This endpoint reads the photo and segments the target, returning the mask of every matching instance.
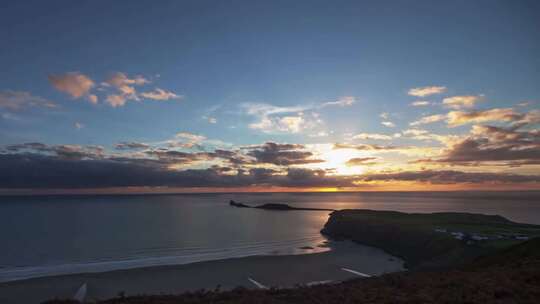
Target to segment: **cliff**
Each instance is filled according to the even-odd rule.
[[[476,257],[488,254],[500,249],[540,235],[540,226],[515,223],[499,216],[464,213],[447,213],[413,214],[391,211],[357,210],[341,210],[333,212],[321,232],[331,238],[346,239],[371,246],[380,248],[393,255],[398,256],[404,259],[408,268],[436,268],[453,266],[471,261]]]

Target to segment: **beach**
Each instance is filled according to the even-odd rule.
[[[95,273],[75,274],[14,281],[0,284],[0,302],[4,304],[35,303],[54,298],[71,298],[82,284],[87,283],[87,300],[111,298],[122,293],[126,295],[153,294],[173,294],[201,289],[214,289],[218,287],[223,290],[239,287],[258,288],[258,284],[268,287],[292,287],[296,285],[325,281],[338,281],[361,277],[360,273],[372,276],[403,270],[402,261],[378,249],[345,241],[331,242],[332,250],[326,252],[310,254],[277,256],[255,256],[202,262],[189,264],[151,267]]]

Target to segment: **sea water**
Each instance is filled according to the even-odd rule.
[[[92,272],[160,265],[181,264],[254,255],[275,255],[312,253],[330,250],[324,244],[326,240],[319,232],[328,218],[329,211],[277,211],[231,207],[228,203],[230,199],[254,205],[266,203],[286,203],[292,206],[318,208],[391,210],[409,212],[469,212],[501,215],[518,222],[540,224],[540,192],[365,192],[361,193],[284,193],[152,195],[0,197],[0,282],[43,276],[73,273]]]

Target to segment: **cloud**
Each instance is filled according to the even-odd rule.
[[[472,123],[481,123],[493,121],[502,122],[511,122],[515,124],[533,124],[540,123],[540,110],[533,110],[527,113],[520,113],[511,108],[494,108],[494,109],[479,111],[451,111],[446,114],[439,114],[422,117],[422,118],[409,124],[411,127],[442,121],[446,121],[449,127],[455,127]]]
[[[81,160],[86,159],[100,159],[104,157],[104,148],[100,146],[91,146],[69,145],[47,145],[42,143],[32,142],[28,143],[9,145],[5,147],[6,150],[12,152],[37,152],[58,157],[62,159],[77,159]]]
[[[246,103],[241,105],[246,114],[257,117],[257,121],[247,125],[252,129],[259,130],[265,133],[279,133],[283,132],[288,133],[297,133],[303,130],[312,121],[308,121],[303,117],[305,113],[301,112],[309,108],[307,107],[296,106],[290,107],[282,107],[265,104]]]
[[[293,115],[280,116],[274,114],[291,113],[286,111],[286,109],[275,108],[271,107],[268,111],[260,115],[258,121],[253,123],[249,124],[249,128],[261,131],[265,133],[299,133],[307,129],[312,129],[317,127],[321,122],[317,115],[313,113],[306,115],[302,112],[298,112]]]
[[[373,161],[377,159],[376,157],[363,157],[361,158],[353,158],[348,160],[345,164],[348,166],[368,166],[377,164],[378,163]]]
[[[202,135],[195,134],[187,132],[180,132],[175,135],[176,138],[180,138],[190,141],[188,142],[199,143],[206,139],[206,137]]]
[[[167,165],[173,165],[190,164],[197,161],[207,161],[212,159],[212,157],[206,153],[202,152],[192,153],[173,150],[169,150],[161,148],[159,149],[149,150],[142,152],[149,156],[155,157],[161,163]]]
[[[420,129],[408,129],[403,131],[403,134],[409,136],[421,136],[430,134],[430,132],[426,130]]]
[[[333,149],[352,149],[364,151],[364,150],[371,151],[392,151],[397,150],[402,148],[403,147],[384,145],[360,144],[356,145],[350,144],[341,144],[337,143],[333,145]]]
[[[329,170],[300,168],[293,166],[323,162],[314,158],[312,153],[303,145],[268,142],[261,145],[247,146],[235,151],[216,149],[212,152],[185,152],[160,147],[152,148],[148,144],[136,142],[121,142],[114,147],[118,150],[128,150],[124,153],[108,153],[102,146],[51,145],[35,142],[21,144],[9,145],[0,150],[0,184],[2,189],[33,188],[61,188],[65,189],[82,188],[135,187],[248,187],[252,186],[289,187],[359,187],[377,182],[398,182],[405,181],[435,184],[460,184],[539,183],[540,175],[523,175],[487,172],[465,172],[449,170],[431,170],[370,173],[348,176],[328,174]],[[511,145],[517,147],[518,153],[534,153],[533,146],[528,150],[527,145],[538,145],[540,134],[537,130],[522,130],[518,127],[510,128],[501,128],[489,126],[476,126],[470,138],[482,143],[480,149],[484,149],[487,144],[496,147]],[[398,151],[407,149],[407,147],[364,145],[336,145],[336,148],[350,148],[374,151]],[[350,158],[345,164],[349,166],[369,166],[378,164],[376,156]],[[200,135],[183,132],[179,137],[198,141],[204,140]],[[534,158],[519,159],[531,161],[539,158],[537,151]],[[467,154],[475,153],[475,149],[468,148]],[[486,138],[475,137],[481,134]],[[267,165],[279,166],[268,168]]]
[[[141,76],[135,76],[134,78],[130,78],[125,74],[121,72],[116,72],[109,77],[102,85],[106,87],[111,86],[117,89],[117,94],[111,94],[106,97],[106,102],[113,107],[117,107],[124,106],[127,100],[140,100],[140,99],[134,86],[138,86],[145,85],[151,82],[145,78]]]
[[[447,170],[443,171],[429,170],[424,170],[422,171],[406,171],[391,173],[386,173],[370,174],[362,176],[360,180],[367,181],[404,181],[425,182],[433,184],[449,184],[472,183],[521,183],[540,182],[540,175],[523,175],[500,173],[470,172],[466,172]]]
[[[0,184],[3,189],[18,189],[22,188],[33,189],[62,189],[126,187],[228,187],[269,186],[292,187],[332,187],[353,186],[352,179],[347,177],[326,176],[325,171],[296,168],[288,168],[284,174],[271,169],[263,168],[254,168],[247,170],[238,169],[235,175],[231,168],[214,166],[204,169],[171,170],[157,162],[134,159],[121,158],[113,159],[80,159],[62,158],[57,156],[32,153],[17,154],[0,154],[0,170],[5,173],[0,176]],[[192,156],[180,152],[176,153],[163,153],[158,151],[152,155],[153,157],[178,160],[184,159],[189,160],[199,157],[205,157],[202,153]]]
[[[420,156],[425,157],[429,155],[440,155],[440,148],[427,147],[407,146],[380,145],[366,144],[343,144],[337,143],[333,145],[333,149],[350,149],[362,151],[367,151],[373,154],[388,153],[397,153],[408,156]]]
[[[228,161],[232,166],[237,167],[241,165],[247,164],[251,164],[253,163],[251,159],[242,154],[238,151],[233,151],[218,149],[217,149],[213,151],[215,152],[210,152],[207,154],[211,157],[218,158]]]
[[[480,123],[492,121],[498,121],[507,122],[518,121],[526,118],[526,115],[519,113],[515,111],[511,108],[496,108],[491,110],[479,111],[472,111],[468,112],[460,111],[452,111],[448,113],[448,125],[451,127],[455,127],[466,124],[473,123]]]
[[[28,92],[20,91],[5,90],[7,91],[0,91],[0,107],[12,111],[20,111],[32,107],[56,108],[58,106],[56,104],[48,100],[41,97],[32,95]]]
[[[217,123],[217,119],[214,117],[208,117],[206,118],[208,122],[212,124],[216,124]]]
[[[353,105],[356,101],[356,98],[353,96],[344,96],[335,101],[331,101],[322,103],[319,107],[321,108],[329,106],[340,106],[342,107],[349,106]]]
[[[205,115],[202,116],[202,119],[206,120],[211,124],[215,124],[219,121],[218,120],[215,116],[215,113],[222,108],[222,105],[221,104],[217,104],[210,107],[205,110]]]
[[[159,88],[157,88],[153,91],[149,92],[144,92],[140,94],[142,97],[154,100],[159,100],[164,101],[162,100],[178,99],[182,98],[182,96]]]
[[[418,100],[419,101],[415,101],[410,104],[412,106],[418,107],[421,106],[428,106],[432,104],[428,101]]]
[[[135,85],[139,86],[147,84],[151,83],[150,82],[150,81],[142,76],[138,75],[133,78],[129,78],[125,73],[119,72],[115,72],[117,73],[113,73],[106,81],[106,84],[114,86],[121,89],[122,90],[121,88],[129,85]],[[128,93],[131,90],[127,89]]]
[[[311,134],[308,135],[309,137],[314,138],[321,137],[325,137],[329,135],[329,133],[325,131],[318,131],[318,132]],[[331,131],[330,133],[332,133]]]
[[[22,150],[33,150],[37,151],[44,152],[49,150],[49,146],[45,144],[37,142],[30,142],[28,143],[17,144],[9,145],[8,145],[4,148],[8,151],[18,152]]]
[[[126,97],[123,95],[119,95],[113,94],[107,96],[106,101],[109,105],[113,107],[117,107],[124,106],[126,102]]]
[[[249,128],[261,131],[265,133],[300,133],[306,130],[316,131],[321,132],[321,130],[314,130],[320,127],[323,123],[317,111],[330,106],[338,106],[343,107],[352,105],[355,101],[355,97],[351,96],[346,96],[334,101],[327,102],[316,104],[289,106],[276,106],[264,103],[245,103],[240,106],[246,114],[256,117],[256,121],[249,124]]]
[[[248,150],[247,155],[254,157],[257,163],[268,164],[273,164],[279,166],[285,166],[307,164],[318,163],[325,162],[321,159],[312,159],[313,153],[309,151],[304,151],[305,147],[303,145],[293,144],[281,144],[272,142],[268,142],[262,145],[246,147]]]
[[[401,132],[405,136],[416,140],[429,141],[437,141],[447,145],[454,143],[462,137],[458,135],[444,135],[434,134],[426,130],[422,129],[408,129]]]
[[[306,122],[302,116],[303,115],[298,115],[300,116],[287,116],[283,117],[278,120],[278,129],[289,132],[290,133],[299,133],[303,128],[306,123]]]
[[[445,152],[443,156],[437,159],[429,159],[419,160],[419,162],[430,162],[469,165],[478,165],[484,163],[501,163],[508,166],[517,166],[527,164],[540,164],[540,132],[537,130],[520,130],[520,126],[507,128],[491,126],[474,125],[469,136],[461,141],[454,142]]]
[[[482,96],[474,96],[468,95],[470,96],[456,96],[444,98],[442,102],[445,107],[455,109],[470,108],[474,107],[476,103],[482,100]]]
[[[98,99],[97,95],[91,94],[87,96],[87,100],[91,103],[93,104],[97,104],[98,103]]]
[[[395,126],[396,125],[392,122],[388,121],[384,121],[380,123],[385,126],[390,128],[394,128]]]
[[[187,132],[180,132],[175,135],[175,139],[166,141],[168,147],[173,148],[173,147],[178,148],[201,148],[201,144],[208,139],[205,136],[191,133]]]
[[[142,149],[147,149],[151,146],[145,143],[135,142],[121,142],[116,144],[115,145],[115,149],[119,150],[123,150]]]
[[[353,135],[353,139],[372,140],[391,140],[393,137],[389,135],[384,134],[370,133],[361,133],[354,136]]]
[[[130,77],[124,73],[120,72],[115,72],[108,77],[104,82],[101,82],[97,90],[106,94],[104,101],[112,107],[120,107],[125,105],[129,100],[139,101],[143,98],[147,99],[164,101],[183,98],[183,95],[178,95],[173,92],[159,88],[149,91],[139,93],[136,87],[150,84],[151,81],[140,75]],[[91,104],[98,104],[100,98],[96,94],[92,94],[91,90],[95,85],[94,81],[87,76],[79,72],[71,72],[59,75],[50,75],[48,78],[52,85],[58,90],[68,94],[75,99],[85,97]]]
[[[279,178],[269,182],[278,186],[289,187],[349,187],[354,185],[351,177],[327,176],[325,170],[316,170],[300,168],[288,168],[286,177]]]
[[[91,146],[69,145],[58,145],[56,146],[51,146],[50,149],[52,151],[61,158],[66,159],[74,159],[78,160],[91,159],[101,159],[103,156],[104,148],[100,146]]]
[[[408,91],[408,95],[419,97],[423,97],[436,94],[440,94],[446,92],[447,88],[443,86],[428,86],[424,87],[421,87],[413,88]]]
[[[80,98],[88,94],[92,87],[94,87],[94,81],[87,76],[79,72],[69,72],[64,74],[58,75],[49,75],[48,78],[50,82],[57,90],[67,94],[76,99]]]
[[[37,153],[0,153],[0,183],[2,189],[77,189],[123,187],[238,187],[263,186],[312,188],[317,187],[361,187],[373,182],[384,182],[405,181],[435,184],[460,184],[539,183],[540,175],[524,175],[482,172],[466,172],[447,170],[438,171],[434,170],[389,172],[347,176],[328,175],[324,169],[287,168],[283,171],[267,168],[234,169],[229,167],[215,166],[204,169],[172,170],[159,161],[163,159],[166,164],[171,158],[177,161],[207,158],[203,153],[191,154],[179,152],[158,152],[151,154],[156,160],[133,158],[91,158],[69,157]]]
[[[515,123],[517,124],[536,124],[540,123],[540,110],[532,110],[524,115],[523,118],[522,118]]]
[[[308,106],[276,106],[264,103],[245,103],[240,105],[240,106],[246,113],[250,115],[261,116],[268,116],[276,114],[295,113],[302,112],[311,108]]]
[[[151,81],[142,76],[138,75],[131,78],[124,73],[120,72],[116,72],[109,77],[106,81],[101,84],[103,89],[110,87],[114,88],[115,92],[108,94],[105,100],[107,103],[113,107],[117,107],[124,106],[128,100],[140,101],[142,98],[154,100],[164,101],[183,98],[183,96],[160,88],[156,88],[152,91],[147,91],[141,93],[137,92],[137,86],[143,86],[151,83]]]
[[[395,126],[395,124],[393,122],[389,121],[391,114],[386,112],[384,112],[379,115],[379,117],[386,121],[381,122],[382,125],[390,128],[394,128]]]
[[[249,128],[254,129],[260,130],[266,133],[282,132],[289,133],[298,133],[304,130],[311,122],[309,122],[303,117],[303,113],[298,114],[300,115],[295,116],[273,117],[263,117],[260,121],[255,123],[249,124]]]
[[[418,120],[410,123],[409,125],[412,126],[417,126],[421,125],[428,124],[445,120],[447,117],[447,115],[441,114],[437,114],[435,115],[425,116]]]

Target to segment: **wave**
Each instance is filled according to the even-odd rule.
[[[149,247],[126,253],[119,257],[100,258],[89,261],[67,261],[62,263],[28,266],[8,266],[0,267],[0,283],[33,278],[81,273],[92,273],[157,266],[189,264],[199,262],[260,255],[284,255],[314,253],[329,251],[327,247],[318,245],[327,241],[322,235],[313,235],[300,238],[276,241],[252,242],[237,242],[227,247],[203,247],[199,246],[187,247]],[[301,247],[310,247],[304,249]]]

